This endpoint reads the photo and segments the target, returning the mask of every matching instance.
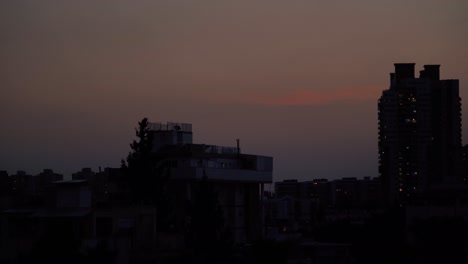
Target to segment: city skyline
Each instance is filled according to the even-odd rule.
[[[128,1],[109,3],[78,2],[58,3],[51,1],[25,1],[20,3],[0,3],[0,31],[6,40],[0,45],[1,117],[5,125],[1,133],[0,169],[13,173],[21,169],[33,175],[48,167],[67,177],[84,167],[119,167],[121,159],[127,155],[137,121],[146,116],[152,121],[171,121],[193,123],[194,143],[208,142],[219,145],[235,146],[239,137],[242,151],[275,157],[274,181],[293,178],[301,180],[316,178],[336,179],[346,177],[378,176],[377,120],[377,101],[382,91],[388,89],[388,74],[395,63],[442,64],[441,75],[446,79],[459,79],[462,102],[462,142],[467,143],[468,124],[463,118],[466,113],[468,52],[467,48],[468,4],[461,1],[416,1],[409,4],[403,1],[363,1],[341,4],[316,1],[287,3],[255,1],[232,3],[201,2],[184,4],[162,1],[133,4]]]

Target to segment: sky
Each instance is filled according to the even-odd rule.
[[[274,180],[355,177],[378,176],[377,126],[377,101],[383,90],[389,88],[389,73],[393,71],[394,63],[415,62],[417,72],[426,64],[441,64],[441,79],[459,79],[462,102],[462,121],[468,112],[468,1],[458,0],[363,0],[347,1],[325,0],[254,0],[222,1],[216,0],[88,1],[17,0],[0,2],[0,169],[13,173],[20,169],[35,175],[47,167],[68,176],[84,167],[117,167],[130,150],[129,144],[134,138],[134,130],[139,120],[146,116],[151,121],[193,123],[194,143],[235,146],[238,137],[243,153],[272,156],[274,160]],[[468,123],[468,119],[463,124],[463,143],[468,143]]]

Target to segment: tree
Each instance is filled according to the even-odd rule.
[[[165,198],[165,189],[169,175],[161,159],[157,158],[152,151],[153,137],[149,127],[149,122],[147,118],[143,118],[138,124],[138,128],[135,129],[137,139],[133,141],[130,145],[132,151],[128,155],[126,161],[122,160],[122,168],[128,180],[131,193],[132,201],[139,204],[148,205],[152,205],[157,207],[161,206]]]

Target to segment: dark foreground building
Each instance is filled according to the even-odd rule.
[[[34,177],[23,172],[10,176],[5,172],[0,172],[0,187],[6,191],[0,195],[0,263],[28,263],[32,261],[47,263],[159,263],[197,254],[207,257],[223,255],[211,248],[199,246],[213,246],[206,237],[214,237],[226,247],[233,245],[246,245],[264,237],[264,220],[262,202],[263,184],[272,182],[273,158],[241,153],[239,144],[235,147],[227,147],[204,144],[193,144],[191,124],[173,123],[150,123],[149,132],[152,136],[151,162],[156,162],[163,168],[162,173],[152,172],[151,177],[167,177],[164,183],[164,190],[151,189],[151,195],[156,197],[158,190],[165,195],[158,207],[132,198],[136,196],[131,186],[154,186],[136,173],[128,173],[122,168],[107,168],[97,173],[88,168],[73,174],[71,181],[63,181],[61,176],[48,169]],[[212,222],[220,226],[208,226]]]
[[[263,214],[261,205],[261,201],[264,185],[272,182],[273,157],[245,154],[241,153],[239,144],[235,147],[230,147],[202,144],[193,144],[192,124],[167,122],[169,123],[151,123],[150,128],[153,138],[153,152],[170,167],[171,179],[168,184],[168,191],[171,195],[175,210],[175,225],[182,226],[187,220],[188,215],[186,204],[193,200],[196,190],[197,183],[204,177],[212,184],[218,196],[219,202],[223,212],[226,226],[229,230],[233,240],[237,243],[245,243],[262,237]]]

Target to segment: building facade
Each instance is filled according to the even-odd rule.
[[[175,211],[175,226],[182,226],[187,220],[188,215],[187,206],[193,200],[198,182],[204,177],[212,184],[218,196],[219,202],[223,210],[226,228],[228,228],[235,242],[242,243],[258,239],[262,236],[263,228],[262,194],[264,184],[272,183],[273,157],[245,154],[241,153],[239,144],[235,147],[230,147],[193,143],[192,125],[184,123],[173,123],[169,122],[165,124],[157,123],[150,123],[150,129],[153,140],[153,151],[170,169],[170,180],[168,184],[168,190],[172,195]]]
[[[441,184],[453,184],[459,180],[460,170],[461,130],[461,101],[459,95],[459,80],[440,80],[439,65],[425,65],[418,78],[414,76],[414,63],[396,63],[395,72],[390,74],[390,89],[383,91],[378,103],[379,135],[379,173],[382,180],[384,195],[387,204],[396,204],[403,205],[415,199],[428,189]]]

